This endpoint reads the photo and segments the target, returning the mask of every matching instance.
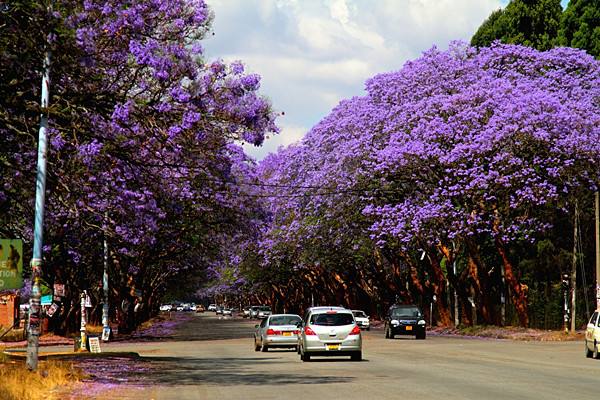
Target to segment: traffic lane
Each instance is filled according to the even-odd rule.
[[[505,341],[434,337],[419,341],[407,337],[385,340],[381,332],[363,332],[365,361],[353,363],[346,358],[317,358],[307,363],[301,362],[294,351],[276,350],[263,353],[253,351],[251,338],[190,343],[170,342],[159,352],[147,353],[140,349],[140,354],[145,355],[145,374],[134,379],[135,384],[142,387],[141,392],[130,398],[181,399],[211,398],[228,399],[278,399],[284,396],[323,396],[331,398],[362,399],[366,396],[384,399],[395,399],[401,397],[467,399],[476,398],[497,399],[516,398],[523,399],[594,398],[598,379],[586,369],[600,367],[597,361],[583,358],[580,343],[526,343]]]

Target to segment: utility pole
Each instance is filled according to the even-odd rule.
[[[41,95],[41,110],[39,134],[36,185],[36,191],[33,253],[31,262],[32,276],[32,291],[29,306],[29,317],[26,364],[28,369],[33,371],[37,370],[41,314],[41,299],[40,284],[42,265],[43,231],[43,222],[45,199],[47,152],[48,106],[49,102],[50,68],[50,54],[49,42],[47,42],[43,68]],[[52,1],[48,6],[48,17],[52,12]]]
[[[596,260],[596,308],[599,309],[600,307],[600,196],[599,191],[595,191],[595,226]]]
[[[573,251],[572,266],[570,278],[570,285],[569,289],[571,294],[570,299],[571,301],[570,328],[571,333],[575,333],[576,325],[576,290],[577,270],[578,234],[578,228],[579,213],[577,200],[575,201],[574,218]]]
[[[102,316],[103,332],[102,339],[107,342],[110,334],[109,319],[109,290],[108,267],[109,252],[106,231],[105,229],[103,241],[104,255],[103,287],[103,293],[104,297],[103,302]],[[105,225],[107,222],[107,216],[105,213]]]

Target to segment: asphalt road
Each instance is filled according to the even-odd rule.
[[[142,357],[134,368],[122,367],[131,361],[121,360],[121,367],[108,368],[104,383],[110,385],[110,398],[131,399],[220,399],[376,399],[587,399],[598,398],[600,390],[600,360],[585,359],[582,343],[516,342],[505,340],[487,340],[428,336],[424,342],[408,337],[385,340],[381,329],[363,333],[363,362],[353,362],[346,358],[316,358],[310,362],[301,362],[297,354],[290,350],[271,350],[267,353],[255,352],[251,338],[254,322],[237,319],[218,319],[211,313],[193,316],[192,320],[181,327],[173,340],[104,346],[104,350],[137,351]],[[105,392],[100,398],[108,398]]]

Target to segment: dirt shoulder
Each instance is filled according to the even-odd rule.
[[[505,339],[519,341],[550,341],[554,342],[573,341],[580,341],[584,339],[584,331],[578,331],[573,334],[562,331],[550,330],[541,330],[528,328],[514,327],[482,326],[476,326],[472,327],[457,328],[451,327],[433,327],[427,334],[442,336],[454,336],[480,338],[495,339]]]

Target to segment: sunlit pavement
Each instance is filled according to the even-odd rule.
[[[234,318],[219,318],[210,313],[195,316],[179,328],[172,339],[138,343],[120,343],[103,346],[111,351],[136,351],[143,357],[136,360],[117,359],[95,366],[94,382],[85,382],[71,398],[171,399],[280,399],[284,398],[337,399],[587,399],[597,398],[600,361],[584,358],[582,343],[515,342],[500,340],[480,340],[429,336],[424,342],[409,337],[385,340],[381,329],[364,333],[364,361],[355,363],[346,358],[316,358],[309,363],[301,362],[294,351],[276,350],[263,353],[254,351],[251,336],[255,322]]]

